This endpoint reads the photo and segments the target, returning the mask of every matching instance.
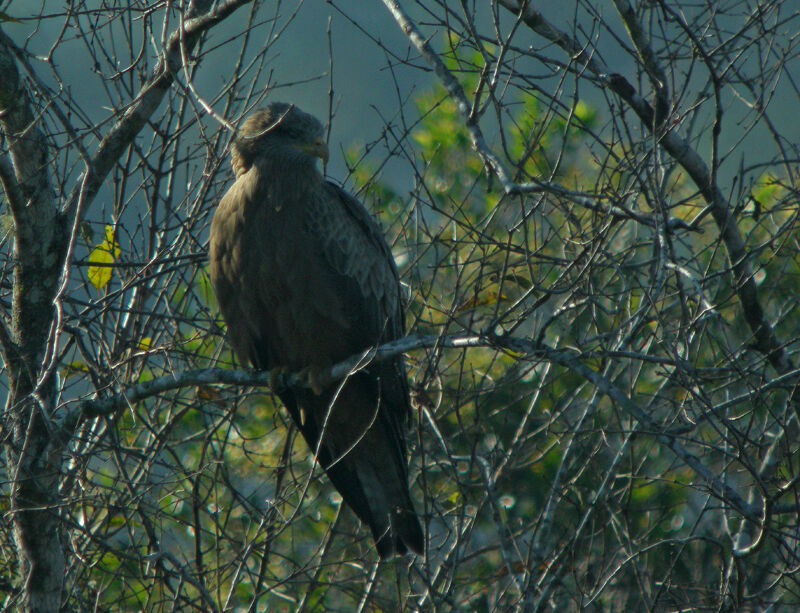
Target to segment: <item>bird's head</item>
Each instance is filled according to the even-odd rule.
[[[232,165],[237,176],[247,171],[253,164],[256,159],[262,156],[279,156],[284,160],[290,160],[296,163],[314,165],[316,156],[327,162],[329,154],[324,138],[324,128],[316,118],[293,105],[279,102],[274,102],[264,108],[255,111],[240,125],[232,146]]]

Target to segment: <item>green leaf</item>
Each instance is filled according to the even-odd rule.
[[[751,194],[752,199],[757,202],[762,206],[769,206],[774,202],[781,187],[780,183],[774,175],[770,173],[764,173],[758,180],[753,187]]]

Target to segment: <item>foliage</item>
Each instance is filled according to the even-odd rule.
[[[62,13],[37,15],[29,39],[52,50],[34,61],[22,37],[0,37],[0,105],[27,105],[29,116],[1,109],[0,177],[9,211],[0,240],[0,339],[8,397],[5,414],[0,579],[6,606],[33,609],[36,582],[26,582],[26,568],[58,577],[57,604],[71,610],[291,611],[792,610],[798,605],[797,434],[798,185],[796,144],[783,133],[797,100],[797,17],[786,2],[726,3],[712,16],[689,4],[613,2],[619,22],[578,1],[571,9],[569,29],[525,3],[504,0],[490,3],[420,3],[414,16],[395,9],[396,31],[376,33],[367,16],[344,15],[360,27],[371,52],[383,54],[397,91],[379,135],[359,134],[366,144],[344,143],[347,184],[381,220],[408,293],[407,328],[424,339],[407,356],[416,420],[409,437],[412,493],[427,529],[427,555],[380,562],[370,537],[325,478],[270,391],[190,378],[197,369],[236,369],[206,270],[205,247],[210,217],[231,176],[224,162],[232,124],[285,83],[260,90],[280,57],[278,42],[304,14],[283,15],[255,2],[249,15],[225,14],[227,3],[212,3],[208,19],[192,20],[204,3],[89,8],[79,1]],[[66,86],[63,62],[78,52],[90,62],[103,105]],[[50,540],[50,557],[22,546],[27,514],[56,528],[25,533]],[[180,383],[167,392],[114,396],[164,378]],[[227,66],[223,81],[212,86],[202,76],[216,60]],[[209,34],[228,18],[242,21],[222,37]],[[99,413],[87,401],[125,400]],[[27,21],[0,13],[3,31]]]

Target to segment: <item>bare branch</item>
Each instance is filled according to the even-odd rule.
[[[65,211],[71,216],[75,214],[81,200],[86,204],[93,200],[101,185],[124,151],[131,143],[158,107],[173,81],[182,64],[181,55],[185,45],[185,53],[190,53],[203,33],[222,21],[239,8],[253,0],[228,0],[209,13],[198,16],[192,16],[184,21],[184,30],[177,30],[170,35],[163,55],[146,82],[119,119],[103,139],[91,160],[91,164],[86,172],[85,189],[81,193],[81,186],[76,186],[66,201]]]
[[[766,315],[758,294],[748,253],[734,217],[732,208],[713,178],[708,167],[698,153],[673,130],[659,135],[659,142],[670,155],[687,171],[705,199],[722,237],[732,266],[735,285],[746,319],[755,339],[755,345],[779,373],[791,371],[793,366]],[[525,23],[534,31],[563,48],[578,64],[587,67],[603,83],[628,103],[640,118],[644,127],[651,131],[655,129],[657,122],[651,105],[638,94],[633,86],[620,74],[612,73],[593,56],[588,55],[575,41],[549,24],[529,3],[515,0],[499,0],[500,4],[516,14],[520,14]],[[658,75],[658,70],[651,61],[651,69]],[[696,225],[700,219],[696,219],[691,225]],[[795,410],[800,411],[800,402]]]
[[[435,348],[501,347],[517,352],[523,352],[532,358],[539,357],[566,367],[585,378],[617,403],[643,426],[642,430],[656,437],[707,482],[716,494],[734,506],[748,519],[758,519],[761,507],[747,503],[733,488],[719,479],[693,454],[686,449],[675,437],[666,433],[629,398],[604,377],[584,364],[568,351],[554,349],[520,338],[491,336],[485,337],[471,335],[449,337],[427,336],[409,336],[351,357],[318,374],[316,382],[321,385],[328,385],[367,367],[370,362],[384,360],[415,349]],[[167,391],[194,385],[205,385],[219,383],[243,386],[270,386],[273,372],[209,368],[189,371],[160,377],[134,385],[111,397],[101,400],[87,400],[80,403],[78,410],[84,417],[90,418],[115,412],[131,404]],[[295,372],[283,379],[284,385],[310,387],[308,381]],[[77,421],[78,413],[73,413],[65,419],[65,428],[71,428]]]
[[[464,118],[473,146],[489,169],[497,176],[507,194],[517,193],[522,189],[512,181],[502,162],[492,151],[486,142],[472,108],[461,85],[430,46],[428,40],[424,38],[417,27],[399,3],[395,0],[383,0],[384,4],[389,10],[406,36],[423,57],[428,64],[432,66]]]
[[[113,413],[131,404],[164,392],[193,385],[204,385],[217,383],[244,386],[270,386],[273,375],[270,371],[236,370],[217,368],[207,368],[188,371],[160,377],[131,386],[127,389],[106,399],[98,400],[87,400],[80,403],[78,409],[85,417],[94,417]],[[439,346],[452,348],[476,346],[486,346],[486,342],[475,336],[449,338],[409,336],[353,356],[320,373],[315,377],[320,385],[328,385],[364,368],[373,360],[384,360],[414,349]],[[295,373],[282,377],[282,382],[289,386],[310,387],[308,381]]]

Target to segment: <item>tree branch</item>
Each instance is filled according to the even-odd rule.
[[[690,176],[705,200],[719,230],[733,269],[734,288],[742,305],[745,319],[755,339],[755,347],[780,374],[793,371],[793,364],[767,318],[759,298],[747,250],[732,213],[732,208],[713,178],[709,169],[699,154],[686,141],[673,131],[658,134],[659,142],[670,155]],[[533,31],[559,46],[571,56],[573,60],[593,73],[599,82],[609,88],[628,104],[639,117],[645,128],[652,132],[657,128],[655,114],[652,107],[621,74],[613,73],[594,56],[586,53],[577,42],[548,23],[528,2],[516,0],[499,0],[499,4],[520,17]],[[700,220],[696,219],[691,225],[695,226]]]
[[[4,156],[0,160],[0,182],[12,213],[15,211],[23,211],[25,200],[24,196],[15,176],[13,167]],[[0,70],[3,70],[2,59],[0,59]]]
[[[627,0],[613,0],[616,8],[635,47],[644,68],[654,89],[656,101],[656,114],[654,118],[657,127],[663,123],[667,116],[669,108],[669,93],[666,74],[660,64],[641,25],[637,20],[634,9]]]
[[[494,337],[495,344],[513,351],[525,353],[532,356],[538,356],[559,364],[588,380],[643,426],[642,432],[653,435],[679,458],[705,480],[717,496],[733,505],[747,518],[755,521],[759,520],[761,506],[748,503],[743,497],[726,483],[717,478],[710,469],[703,464],[700,459],[680,443],[675,436],[665,432],[663,427],[652,419],[632,400],[606,378],[580,361],[573,351],[551,348],[543,344],[538,344],[528,340],[509,337]]]
[[[0,124],[6,137],[12,169],[4,162],[0,168],[0,177],[18,228],[31,217],[43,217],[41,226],[52,219],[54,214],[51,185],[47,171],[48,153],[46,139],[36,122],[38,118],[32,111],[30,98],[22,83],[13,54],[14,45],[0,29],[0,73],[3,77],[0,81]]]
[[[488,145],[477,122],[477,118],[473,114],[471,105],[461,85],[430,46],[428,40],[424,38],[417,27],[397,1],[393,0],[383,0],[384,4],[407,37],[429,65],[431,65],[450,96],[463,116],[473,147],[483,160],[487,167],[494,172],[507,194],[513,194],[521,192],[521,187],[512,181],[508,172],[502,162],[494,153]]]
[[[122,153],[131,143],[159,106],[181,66],[182,43],[187,54],[191,52],[203,33],[226,18],[237,9],[253,0],[229,0],[220,5],[212,12],[198,16],[192,15],[183,22],[184,28],[182,33],[179,28],[170,35],[163,56],[155,67],[150,77],[116,123],[102,140],[86,172],[85,188],[81,194],[81,179],[66,200],[65,211],[71,215],[75,214],[82,197],[84,207],[93,200],[103,182],[116,163]]]
[[[420,348],[450,348],[491,347],[523,354],[528,358],[539,358],[559,364],[589,381],[600,391],[641,424],[641,433],[654,436],[681,460],[705,480],[714,493],[734,507],[748,519],[758,522],[762,506],[749,503],[734,489],[722,481],[674,436],[652,419],[631,399],[601,374],[582,363],[574,352],[554,348],[525,339],[497,335],[437,336],[415,336],[406,337],[354,355],[319,374],[315,381],[324,387],[367,367],[371,362],[384,360]],[[164,392],[192,385],[229,384],[240,386],[270,386],[272,371],[236,370],[208,368],[187,371],[132,385],[108,398],[85,400],[66,416],[62,424],[64,432],[70,433],[82,419],[112,414],[128,405]],[[294,373],[282,379],[282,383],[288,386],[309,386],[307,379]]]
[[[236,370],[217,368],[191,370],[180,373],[160,377],[130,386],[121,392],[107,398],[86,400],[79,404],[78,410],[85,418],[111,414],[131,404],[164,392],[192,385],[204,385],[217,383],[244,386],[270,386],[272,371]],[[454,337],[420,336],[409,336],[371,349],[351,357],[318,374],[315,380],[322,386],[331,384],[366,367],[371,361],[381,361],[414,349],[436,347],[448,347],[452,348],[490,345],[478,336]],[[294,373],[284,377],[282,382],[288,386],[310,387],[307,380]]]
[[[585,195],[578,195],[552,183],[538,180],[521,183],[514,182],[504,164],[488,145],[478,124],[478,114],[468,99],[461,85],[439,57],[398,2],[391,0],[382,0],[408,38],[425,60],[433,69],[462,115],[473,147],[485,164],[498,178],[506,194],[513,195],[547,192],[566,197],[584,207],[622,218],[632,219],[653,227],[658,223],[655,216],[635,213],[620,204],[604,205],[597,199],[590,198]],[[689,224],[680,218],[670,217],[666,221],[666,228],[669,233],[683,228],[690,231],[698,231],[696,224]],[[588,63],[592,59],[584,54],[585,59]]]

